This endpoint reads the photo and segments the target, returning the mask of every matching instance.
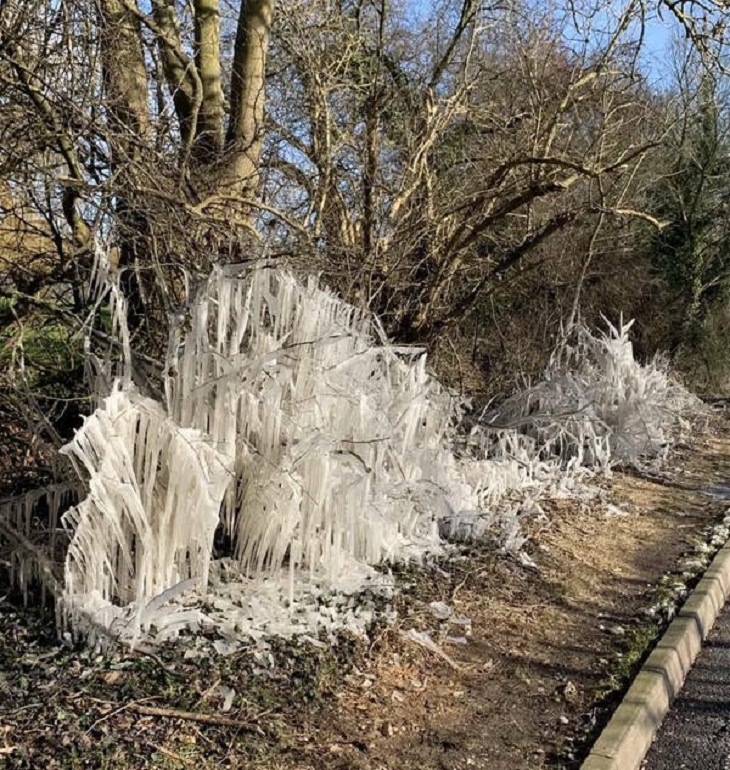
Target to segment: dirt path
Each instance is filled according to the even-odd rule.
[[[341,766],[364,768],[486,768],[493,770],[552,767],[577,767],[591,736],[606,719],[626,680],[660,628],[646,613],[662,594],[656,585],[705,539],[711,526],[722,520],[726,506],[697,491],[697,487],[730,480],[730,439],[706,436],[692,450],[684,449],[675,456],[674,469],[662,483],[616,474],[609,486],[614,502],[624,513],[610,516],[568,501],[554,501],[548,511],[548,521],[533,536],[532,550],[540,570],[536,571],[474,552],[459,565],[443,565],[449,574],[424,574],[410,594],[411,611],[406,623],[439,635],[426,607],[431,599],[444,601],[472,620],[469,643],[444,645],[455,666],[402,641],[390,630],[359,682],[339,693],[340,709],[332,717],[344,741],[330,749],[348,757]],[[327,767],[322,757],[306,752],[312,767]],[[356,738],[368,747],[359,751],[346,743]]]
[[[662,594],[657,588],[662,576],[672,572],[722,518],[726,506],[696,488],[730,481],[730,441],[726,422],[675,455],[673,469],[659,482],[618,474],[603,485],[615,508],[563,500],[548,504],[546,519],[533,525],[530,548],[537,570],[478,547],[427,569],[403,569],[397,622],[374,633],[369,645],[345,642],[334,651],[290,644],[273,645],[274,668],[266,673],[250,654],[193,663],[171,649],[155,657],[122,653],[104,658],[59,646],[48,633],[50,619],[34,619],[0,603],[0,760],[10,768],[214,768],[402,770],[419,768],[511,770],[576,767],[591,737],[605,720],[624,683],[659,627],[646,613]],[[219,724],[204,723],[163,709],[223,716]],[[440,647],[429,651],[408,634],[427,631]],[[440,601],[454,613],[447,622],[436,619],[430,605]],[[230,711],[220,711],[228,688],[235,690]]]

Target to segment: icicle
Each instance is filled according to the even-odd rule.
[[[9,555],[10,581],[20,591],[26,604],[28,600],[28,590],[31,585],[40,586],[44,601],[47,588],[54,593],[58,592],[54,567],[58,521],[59,515],[84,494],[84,486],[78,482],[59,482],[24,494],[0,500],[0,537],[10,542],[11,550]]]

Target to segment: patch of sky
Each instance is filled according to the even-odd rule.
[[[661,88],[671,81],[675,68],[672,41],[683,37],[683,31],[678,21],[666,8],[662,14],[660,5],[649,7],[632,0],[621,2],[610,0],[603,2],[574,0],[570,3],[558,3],[541,0],[518,2],[507,0],[507,2],[485,4],[482,10],[481,24],[485,31],[493,23],[506,20],[518,29],[550,28],[563,40],[567,48],[581,60],[594,60],[613,43],[625,58],[635,60],[638,71],[645,76],[652,87]],[[437,2],[430,0],[402,0],[398,5],[407,28],[422,35],[437,33],[440,27],[450,31],[458,19],[461,3],[448,0]]]

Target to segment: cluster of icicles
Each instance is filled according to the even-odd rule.
[[[671,376],[666,360],[659,356],[643,365],[636,360],[629,334],[634,321],[620,322],[615,326],[605,319],[607,332],[594,333],[580,323],[554,351],[541,381],[509,398],[483,420],[485,424],[519,431],[522,439],[532,437],[542,453],[561,458],[566,469],[578,465],[604,470],[618,462],[629,464],[663,460],[676,435],[688,427],[686,416],[696,413],[702,403]]]
[[[518,506],[494,508],[517,493],[522,499],[574,483],[586,466],[608,467],[614,449],[646,453],[665,433],[645,425],[665,413],[645,413],[653,393],[666,400],[670,381],[656,369],[645,370],[634,361],[625,326],[600,339],[582,335],[574,374],[554,362],[547,383],[507,402],[500,414],[488,416],[465,437],[459,426],[463,405],[427,373],[424,350],[390,345],[376,320],[320,288],[312,277],[305,283],[279,268],[231,266],[217,269],[192,303],[189,316],[172,327],[166,367],[164,404],[140,393],[132,383],[130,346],[119,289],[110,285],[115,330],[124,350],[124,370],[64,451],[85,483],[86,497],[62,517],[70,537],[60,605],[75,632],[95,636],[100,632],[135,639],[154,628],[160,639],[213,622],[228,639],[255,633],[256,628],[293,629],[280,619],[297,611],[297,597],[324,587],[356,589],[374,575],[372,564],[420,557],[441,547],[442,537],[471,537],[500,527],[502,541],[520,546]],[[216,534],[234,545],[225,559],[213,559]],[[633,432],[627,439],[610,422],[618,414]],[[323,618],[317,612],[303,624],[316,626]],[[279,623],[260,624],[261,614]]]
[[[63,604],[74,627],[119,625],[119,607],[133,607],[138,632],[150,603],[175,594],[175,586],[193,587],[200,597],[208,592],[216,530],[235,545],[224,567],[242,580],[283,579],[292,604],[299,584],[319,580],[331,585],[357,582],[369,564],[419,557],[440,547],[439,522],[467,511],[474,515],[509,488],[521,487],[530,473],[515,460],[459,462],[451,449],[461,406],[427,371],[423,350],[390,346],[376,321],[317,285],[313,277],[304,284],[287,271],[265,267],[243,270],[237,267],[217,269],[192,305],[190,317],[170,334],[164,405],[138,392],[128,376],[120,379],[64,450],[87,482],[87,497],[63,517],[72,537],[66,560]],[[126,338],[123,319],[117,318],[123,342]],[[116,307],[124,311],[122,299],[114,292]],[[220,565],[214,565],[217,586]]]

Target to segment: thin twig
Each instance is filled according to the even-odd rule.
[[[477,577],[483,574],[486,570],[482,568],[476,568],[466,572],[463,578],[455,587],[452,593],[450,602],[452,605],[455,603],[456,597],[461,588],[463,588],[472,576],[476,575]]]
[[[130,650],[131,652],[149,657],[151,659],[167,674],[173,677],[180,678],[184,678],[187,676],[183,673],[175,670],[166,665],[155,652],[141,645],[138,645]]]
[[[170,750],[156,744],[150,744],[157,752],[166,756],[172,759],[180,762],[186,765],[192,764],[190,759],[181,756]]]
[[[132,709],[137,704],[134,702],[130,702],[132,703],[125,704],[114,710],[102,716],[98,719],[92,723],[92,724],[86,731],[87,735],[98,725],[104,721],[128,709]]]

